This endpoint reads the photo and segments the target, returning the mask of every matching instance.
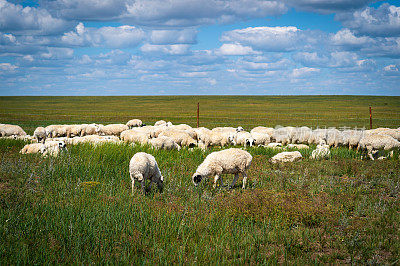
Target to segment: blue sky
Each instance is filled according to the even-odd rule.
[[[340,0],[215,0],[68,0],[12,1],[0,0],[0,95],[229,95],[233,94],[246,95],[348,94],[361,95],[400,95],[400,1]]]

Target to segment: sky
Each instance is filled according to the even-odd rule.
[[[400,95],[400,1],[339,0],[143,0],[0,0],[0,95],[217,95]]]

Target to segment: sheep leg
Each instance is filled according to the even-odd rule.
[[[134,185],[135,181],[132,177],[132,183],[131,187],[132,191],[132,194],[134,194]]]
[[[215,175],[214,180],[213,188],[216,188],[216,186],[218,179],[220,179],[219,175]]]
[[[247,181],[247,175],[245,171],[242,173],[243,177],[243,182],[242,189],[245,189]]]
[[[232,189],[236,183],[239,177],[239,174],[237,173],[235,173],[235,175],[231,185],[230,185],[229,189]]]

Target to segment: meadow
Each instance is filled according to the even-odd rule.
[[[212,188],[212,180],[205,180],[197,187],[192,186],[191,177],[196,168],[213,149],[207,151],[183,149],[179,151],[154,150],[148,146],[132,146],[128,144],[106,144],[94,147],[88,144],[71,146],[57,158],[44,158],[39,155],[22,155],[17,152],[26,144],[22,140],[0,139],[0,264],[103,264],[107,263],[134,264],[274,264],[279,263],[302,264],[320,263],[351,264],[397,264],[400,257],[400,170],[399,150],[390,159],[381,161],[362,160],[359,153],[343,148],[332,148],[330,159],[318,161],[308,159],[312,150],[300,150],[305,159],[294,163],[272,164],[267,160],[279,151],[262,148],[247,148],[253,156],[252,166],[248,172],[248,188],[241,190],[241,177],[233,190],[222,187]],[[256,125],[290,125],[368,127],[369,123],[368,105],[372,105],[376,119],[374,126],[399,126],[400,97],[313,96],[291,97],[196,97],[0,97],[1,122],[19,124],[30,134],[36,126],[54,123],[96,122],[100,123],[121,122],[136,117],[149,124],[161,119],[195,125],[196,104],[200,102],[201,117],[200,125],[211,127],[215,125],[240,125],[248,129]],[[138,187],[132,196],[128,168],[130,158],[138,151],[144,151],[154,155],[165,178],[165,188],[161,194],[154,189],[144,196]],[[232,182],[232,175],[223,177],[226,184]],[[294,116],[298,113],[308,114],[310,119]],[[346,99],[352,108],[343,103]]]

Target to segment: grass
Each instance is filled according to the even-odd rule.
[[[191,177],[196,168],[211,151],[156,151],[147,146],[138,146],[106,144],[95,147],[88,144],[71,146],[57,158],[43,158],[38,155],[22,155],[18,153],[26,142],[0,138],[0,264],[189,264],[274,264],[279,263],[302,264],[396,264],[400,255],[400,171],[399,150],[392,159],[381,161],[360,160],[360,154],[344,148],[333,148],[329,159],[318,161],[308,160],[311,150],[300,150],[305,159],[294,163],[272,164],[268,161],[278,150],[255,148],[247,149],[253,156],[253,162],[248,174],[248,189],[241,190],[241,178],[233,191],[222,188],[213,189],[211,180],[204,180],[196,189],[191,182]],[[38,125],[82,123],[123,123],[132,118],[139,118],[149,125],[160,119],[195,126],[197,101],[200,103],[200,125],[209,127],[240,125],[247,129],[257,126],[293,125],[351,127],[369,127],[368,105],[373,107],[374,127],[399,127],[400,97],[342,96],[293,96],[289,97],[269,96],[170,96],[166,97],[0,97],[0,123],[20,124],[30,135]],[[155,189],[144,197],[138,189],[132,196],[128,167],[130,158],[140,150],[154,155],[166,180],[163,194]],[[223,180],[228,185],[234,177],[227,175]]]
[[[287,126],[334,127],[362,127],[369,128],[369,106],[372,106],[373,114],[373,127],[398,127],[400,123],[400,97],[360,96],[153,96],[143,97],[127,96],[111,97],[0,97],[0,122],[21,125],[30,135],[37,126],[45,126],[51,124],[64,123],[68,124],[93,122],[100,123],[124,123],[133,118],[138,118],[149,124],[161,119],[175,123],[186,123],[192,126],[196,126],[197,103],[200,103],[200,125],[207,127],[227,126],[240,125],[246,129],[261,125],[274,127],[278,125]]]
[[[213,189],[211,180],[203,181],[197,189],[191,183],[191,175],[209,152],[183,150],[177,151],[156,151],[147,146],[138,146],[107,144],[95,147],[87,144],[70,147],[57,158],[43,158],[37,155],[22,155],[18,153],[24,142],[16,140],[0,140],[0,238],[0,256],[2,264],[87,264],[91,263],[174,264],[183,264],[328,263],[396,263],[400,255],[399,227],[400,217],[400,163],[398,159],[383,161],[361,161],[357,153],[341,148],[333,149],[331,159],[319,161],[305,160],[283,165],[272,165],[267,160],[279,151],[260,148],[248,149],[254,158],[249,173],[248,189],[241,190],[241,178],[233,191],[222,188]],[[161,195],[156,189],[144,197],[137,186],[137,193],[131,195],[128,168],[130,157],[140,150],[155,155],[165,179],[165,189]],[[306,159],[310,152],[306,150],[300,150]],[[226,183],[232,181],[232,176],[224,176]]]

